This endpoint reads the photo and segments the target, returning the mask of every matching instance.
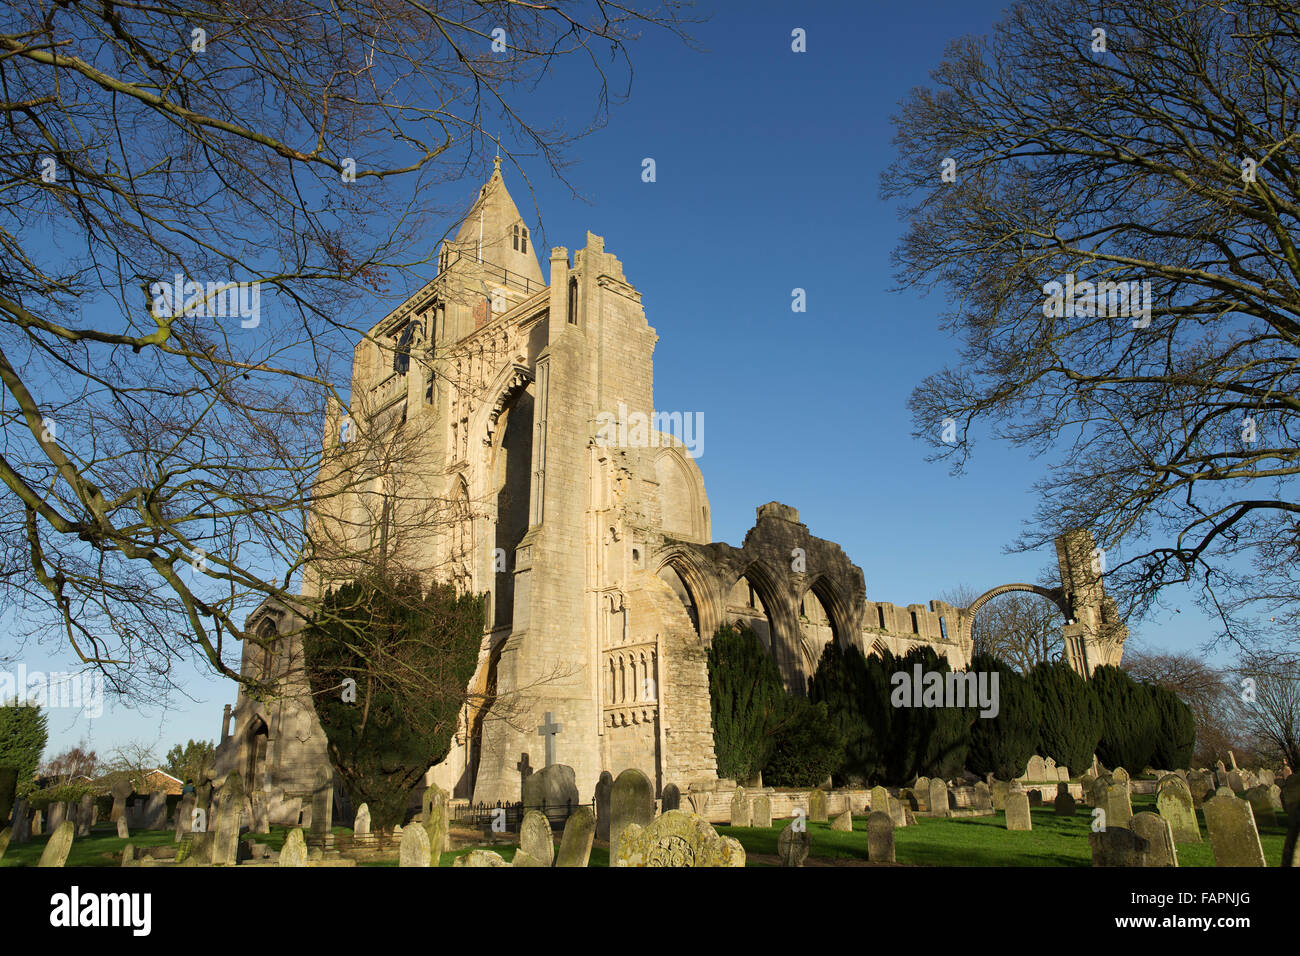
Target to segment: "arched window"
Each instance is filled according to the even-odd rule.
[[[568,324],[578,326],[578,289],[576,277],[569,279],[568,300]]]

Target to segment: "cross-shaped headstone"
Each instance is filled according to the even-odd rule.
[[[545,741],[545,765],[549,767],[554,764],[554,753],[555,735],[562,731],[562,725],[554,723],[552,713],[548,711],[545,715],[544,723],[538,727],[538,735],[543,737]]]
[[[516,765],[521,775],[521,785],[530,776],[533,770],[530,765],[530,761],[529,754],[525,753],[521,753],[521,759]]]

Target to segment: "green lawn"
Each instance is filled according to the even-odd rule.
[[[1002,812],[986,817],[947,819],[917,817],[917,825],[895,830],[896,858],[899,864],[927,866],[1089,866],[1091,859],[1088,841],[1091,819],[1088,808],[1081,806],[1075,818],[1057,818],[1050,806],[1032,808],[1033,831],[1006,832]],[[137,847],[172,844],[172,831],[142,831],[125,840],[118,838],[114,829],[101,825],[89,837],[75,840],[68,861],[68,866],[117,866],[122,848],[128,841]],[[867,859],[866,817],[855,818],[853,832],[834,832],[827,823],[809,823],[813,858],[850,861]],[[776,855],[778,834],[790,821],[780,819],[768,829],[717,826],[719,833],[737,838],[749,854]],[[1184,867],[1214,866],[1202,816],[1198,811],[1203,843],[1178,845],[1179,864]],[[10,845],[0,867],[36,866],[46,838],[39,837],[24,845]],[[1268,866],[1279,867],[1286,829],[1275,824],[1261,827],[1261,838]],[[256,840],[279,851],[288,830],[278,826]],[[596,846],[591,852],[591,866],[608,867],[609,851]],[[1155,810],[1154,796],[1134,796],[1134,811]],[[468,847],[442,854],[439,866],[447,866],[473,848]],[[517,848],[512,845],[485,845],[509,861]],[[358,863],[362,866],[396,866],[396,860]],[[337,827],[335,834],[350,834],[350,829]],[[772,865],[754,860],[753,865]]]

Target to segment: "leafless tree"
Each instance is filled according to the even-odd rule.
[[[1236,671],[1243,684],[1242,696],[1246,730],[1257,738],[1265,756],[1273,761],[1283,760],[1293,768],[1300,767],[1300,673],[1268,656],[1244,655]]]
[[[6,186],[0,234],[0,592],[29,639],[55,638],[107,675],[113,689],[142,699],[171,690],[178,662],[196,663],[240,680],[231,641],[245,613],[267,596],[292,601],[303,568],[317,558],[307,507],[324,458],[320,432],[328,403],[349,406],[334,390],[357,340],[410,284],[427,280],[439,233],[451,221],[442,187],[483,170],[497,134],[507,164],[532,156],[532,168],[564,175],[564,158],[574,139],[602,123],[630,68],[626,46],[640,27],[663,28],[685,38],[684,5],[664,0],[647,12],[600,0],[537,5],[515,0],[366,0],[345,4],[306,0],[288,6],[256,0],[85,3],[37,0],[0,11],[0,166]],[[543,105],[549,71],[571,61],[589,68],[594,107],[590,122],[566,129]]]
[[[1107,582],[1127,615],[1147,611],[1167,587],[1190,585],[1222,623],[1222,636],[1251,646],[1277,640],[1276,652],[1295,661],[1300,608],[1300,292],[1300,168],[1295,163],[1299,115],[1300,9],[1285,0],[1239,2],[1043,0],[1014,5],[991,35],[953,40],[929,87],[911,93],[896,116],[898,158],[882,178],[882,195],[906,200],[907,232],[895,258],[904,287],[945,286],[951,297],[946,323],[961,343],[960,364],[930,376],[911,398],[917,433],[960,472],[981,429],[1052,459],[1037,519],[1016,545],[1034,549],[1068,527],[1090,527],[1111,559]]]

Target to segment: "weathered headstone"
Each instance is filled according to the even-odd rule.
[[[526,810],[520,828],[520,849],[544,866],[551,866],[554,860],[555,848],[550,822],[544,814],[537,810]]]
[[[867,818],[866,825],[869,861],[880,863],[895,863],[894,824],[889,815],[878,811],[872,811]]]
[[[988,784],[983,781],[979,781],[974,784],[973,790],[974,792],[973,805],[975,809],[985,813],[990,813],[994,812],[994,804],[992,792]]]
[[[891,818],[895,827],[902,828],[907,826],[915,822],[910,809],[903,804],[899,799],[889,796],[888,799],[888,814]]]
[[[1198,806],[1214,795],[1214,781],[1210,774],[1203,771],[1195,771],[1188,774],[1187,784],[1194,806]]]
[[[1268,787],[1256,786],[1247,789],[1241,795],[1250,805],[1254,814],[1257,826],[1272,826],[1277,824],[1281,809],[1280,801],[1275,805],[1273,796]]]
[[[1067,783],[1061,782],[1057,786],[1057,794],[1053,803],[1055,815],[1068,817],[1076,815],[1076,802],[1071,794]]]
[[[680,789],[674,784],[668,784],[663,789],[661,799],[661,808],[663,812],[680,809],[681,805],[681,796]]]
[[[1284,811],[1289,817],[1297,807],[1300,807],[1300,774],[1292,774],[1285,777],[1281,789],[1281,797]]]
[[[151,830],[161,830],[166,828],[166,794],[161,791],[154,791],[149,796],[144,812],[143,828]]]
[[[647,826],[630,825],[620,842],[615,865],[621,867],[744,867],[746,854],[737,840],[721,836],[702,818],[688,811],[676,810],[661,815]]]
[[[828,805],[826,791],[819,789],[814,789],[809,793],[808,802],[808,820],[812,822],[828,822]]]
[[[1271,769],[1263,768],[1258,773],[1258,781],[1259,785],[1270,786],[1277,783],[1276,775]]]
[[[244,793],[242,777],[238,771],[232,771],[226,777],[220,790],[219,805],[213,830],[211,864],[216,865],[235,865],[238,861],[241,819],[243,815]]]
[[[910,789],[916,804],[915,808],[918,812],[927,813],[930,811],[930,779],[927,777],[918,777]]]
[[[77,836],[85,837],[90,835],[95,815],[95,798],[93,794],[87,793],[82,796],[78,809],[77,820]]]
[[[12,812],[12,818],[13,822],[11,843],[20,844],[29,842],[31,833],[31,816],[28,810],[28,801],[24,798],[16,798]]]
[[[0,830],[0,861],[2,861],[12,838],[12,827],[7,826]]]
[[[750,800],[743,786],[736,786],[732,796],[730,810],[730,826],[749,827],[751,823]]]
[[[754,828],[769,829],[772,824],[771,800],[767,794],[760,794],[751,800],[751,826]]]
[[[1240,770],[1235,769],[1228,772],[1227,778],[1228,782],[1228,787],[1235,793],[1239,795],[1243,793],[1247,788],[1243,774]]]
[[[834,817],[831,822],[831,830],[841,832],[851,832],[853,828],[851,811],[847,809]]]
[[[1089,833],[1089,842],[1092,854],[1092,867],[1136,867],[1142,865],[1142,858],[1147,848],[1148,842],[1126,827],[1109,827]]]
[[[1029,782],[1042,781],[1047,779],[1045,763],[1041,756],[1035,754],[1029,758],[1024,779]]]
[[[1094,805],[1105,810],[1104,825],[1107,828],[1128,827],[1132,814],[1131,800],[1128,785],[1120,782],[1107,783],[1103,777],[1096,784]]]
[[[1122,784],[1127,787],[1131,782],[1131,777],[1128,771],[1122,767],[1116,767],[1111,775],[1113,782],[1117,784]]]
[[[1146,867],[1178,867],[1178,862],[1174,840],[1170,824],[1158,814],[1146,811],[1133,814],[1130,829],[1146,844],[1141,853],[1139,865]]]
[[[117,836],[123,839],[129,839],[130,835],[129,829],[125,815],[118,817],[116,824]]]
[[[282,867],[303,867],[307,866],[308,855],[306,842],[301,828],[293,828],[286,837],[277,864]]]
[[[783,829],[778,838],[777,848],[781,867],[802,867],[810,852],[811,838],[806,826],[796,829],[796,823],[792,822]]]
[[[1238,798],[1225,788],[1221,788],[1212,799],[1206,801],[1203,808],[1207,828],[1216,866],[1225,867],[1262,867],[1266,864],[1253,813],[1249,803]]]
[[[549,820],[553,815],[556,820],[564,819],[579,802],[575,772],[572,766],[561,764],[552,764],[531,774],[523,784],[522,801],[525,809],[536,809],[547,813]]]
[[[559,850],[555,863],[556,867],[584,867],[588,866],[592,846],[597,827],[597,821],[590,808],[580,805],[567,819],[561,839]]]
[[[428,832],[423,826],[413,825],[404,829],[401,834],[399,849],[399,867],[428,867],[433,865],[430,842]]]
[[[1010,785],[1008,781],[994,779],[990,785],[992,804],[994,811],[1005,810],[1006,804],[1006,799]]]
[[[506,867],[511,866],[500,855],[493,851],[481,849],[474,849],[467,854],[457,857],[453,862],[453,867]]]
[[[124,867],[135,865],[135,848],[131,843],[127,843],[124,847],[122,851],[121,861],[120,865]],[[181,862],[184,858],[178,854],[177,862]]]
[[[948,817],[950,813],[947,784],[941,779],[936,777],[930,780],[928,786],[928,799],[929,815],[937,817]]]
[[[43,828],[44,824],[42,811],[36,809],[32,816],[32,822],[30,831],[32,835],[38,836],[43,834]]]
[[[180,842],[186,834],[191,832],[195,823],[195,816],[194,812],[197,802],[196,794],[190,793],[183,795],[178,805],[173,834],[175,842]],[[121,828],[126,826],[125,815],[118,821]]]
[[[653,786],[645,774],[633,767],[621,772],[615,780],[611,792],[611,855],[619,853],[619,840],[624,829],[631,824],[645,826],[655,819],[655,807]]]
[[[68,811],[68,804],[65,802],[54,802],[49,805],[46,823],[46,827],[51,834],[67,819]]]
[[[312,846],[328,847],[332,838],[333,814],[333,771],[323,770],[317,776],[312,791],[311,803],[310,842]]]
[[[371,814],[367,803],[362,803],[359,807],[354,817],[353,830],[354,837],[358,837],[365,838],[370,836],[371,832]]]
[[[1200,843],[1201,839],[1191,792],[1188,785],[1175,775],[1169,775],[1162,779],[1158,786],[1156,805],[1159,815],[1169,823],[1175,843]]]
[[[609,771],[602,771],[596,785],[594,797],[596,820],[596,838],[608,843],[610,835],[610,800],[613,783],[613,778]]]
[[[875,786],[870,793],[870,800],[869,805],[871,810],[877,810],[882,812],[889,813],[890,795],[887,789],[882,786]]]
[[[133,791],[132,785],[126,780],[119,780],[109,789],[114,801],[110,813],[110,820],[114,822],[125,814],[127,801]]]
[[[1012,790],[1007,793],[1005,816],[1006,829],[1010,831],[1023,831],[1032,829],[1032,822],[1028,794],[1022,790]]]
[[[51,833],[38,863],[38,867],[64,867],[75,836],[75,827],[73,823],[65,820]]]

